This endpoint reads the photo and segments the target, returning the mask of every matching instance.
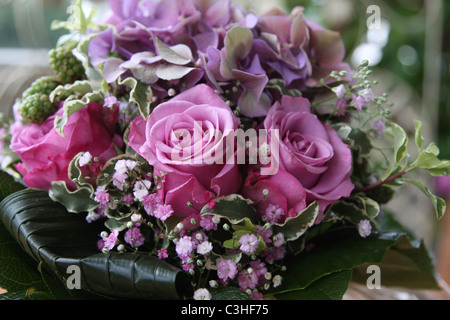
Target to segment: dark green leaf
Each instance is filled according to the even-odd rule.
[[[3,288],[12,293],[17,292],[23,292],[23,296],[31,287],[42,286],[42,280],[37,268],[37,265],[33,259],[27,255],[15,240],[11,236],[4,227],[0,224],[0,287]],[[4,295],[0,295],[1,298]]]
[[[245,292],[237,288],[233,287],[222,287],[215,289],[211,289],[209,290],[212,296],[212,300],[252,300],[250,296]]]
[[[424,244],[421,242],[419,247],[416,247],[411,244],[407,237],[402,237],[397,244],[387,251],[381,263],[377,264],[380,268],[381,282],[381,286],[392,287],[398,287],[419,290],[423,289],[432,290],[439,289],[432,261]],[[368,276],[367,271],[367,265],[362,265],[355,269],[353,280],[362,283],[366,283]]]
[[[47,191],[30,189],[25,189],[9,196],[0,203],[0,217],[5,227],[26,253],[47,268],[49,272],[58,276],[61,281],[68,277],[67,268],[71,266],[77,266],[82,270],[81,281],[82,289],[94,292],[100,295],[123,298],[152,298],[173,299],[192,295],[192,289],[189,276],[185,273],[164,261],[146,254],[128,254],[112,253],[108,254],[98,253],[96,246],[98,235],[104,228],[101,223],[87,223],[83,215],[70,215],[63,206],[51,200],[48,195]],[[5,276],[10,276],[11,272],[6,272]],[[29,283],[28,278],[22,282]]]
[[[13,176],[12,176],[6,172],[0,170],[0,201],[2,200],[9,195],[15,192],[23,189],[27,187],[23,185],[23,184],[16,181]]]
[[[387,250],[397,243],[400,237],[398,234],[386,234],[368,237],[364,239],[353,233],[346,235],[336,231],[337,235],[333,237],[329,236],[317,243],[313,249],[307,252],[304,251],[300,254],[288,260],[286,264],[288,270],[283,278],[283,282],[282,286],[276,289],[274,293],[282,293],[304,289],[322,277],[336,272],[345,271],[349,271],[362,264],[381,262]]]
[[[401,287],[417,289],[437,289],[438,286],[434,269],[433,263],[423,241],[416,239],[414,234],[399,223],[392,212],[384,210],[382,215],[377,221],[380,229],[387,233],[391,233],[404,234],[405,236],[400,238],[398,242],[388,251],[379,265],[381,270],[381,285],[386,286]],[[354,280],[365,283],[367,279],[367,273],[366,275],[367,266],[363,265],[355,269],[354,274]]]
[[[370,139],[367,133],[358,129],[353,129],[350,133],[348,137],[350,139],[353,141],[353,147],[355,147],[359,149],[361,155],[369,155],[369,154],[372,150],[372,144]]]
[[[352,277],[352,271],[342,271],[327,275],[321,278],[302,290],[293,291],[276,295],[276,298],[280,300],[342,300],[343,297],[348,288],[348,285]]]

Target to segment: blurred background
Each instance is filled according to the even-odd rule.
[[[441,158],[450,158],[450,64],[450,1],[436,0],[259,0],[256,6],[253,0],[237,0],[253,11],[261,13],[275,6],[288,11],[296,6],[305,6],[305,16],[341,33],[347,47],[347,61],[356,66],[364,59],[368,59],[374,71],[374,76],[380,83],[376,88],[377,93],[389,93],[390,100],[394,103],[393,115],[409,132],[413,132],[413,119],[421,119],[424,123],[424,135],[428,142],[436,141],[441,150]],[[0,0],[0,111],[11,116],[11,105],[38,76],[50,74],[47,51],[55,45],[63,30],[50,31],[50,25],[53,20],[66,20],[70,14],[66,12],[71,0]],[[440,275],[450,284],[450,211],[438,225],[429,201],[420,191],[406,187],[389,206],[399,214],[399,219],[419,237],[423,239],[434,255]],[[450,179],[437,181],[425,176],[431,189],[436,193],[450,201]],[[106,0],[84,0],[83,5],[88,11],[90,7],[106,8]]]

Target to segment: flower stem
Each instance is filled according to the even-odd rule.
[[[390,177],[385,180],[376,182],[376,183],[369,185],[353,191],[352,194],[355,194],[362,193],[369,190],[376,188],[388,183],[392,182],[406,174],[408,172],[405,170],[403,170],[394,175]]]

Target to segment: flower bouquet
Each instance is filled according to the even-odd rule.
[[[83,12],[79,0],[70,7],[72,15],[67,22],[55,22],[53,27],[68,30],[48,56],[55,75],[36,79],[14,106],[14,120],[4,121],[1,220],[1,261],[0,286],[8,290],[9,297],[43,298],[84,297],[174,299],[342,299],[351,280],[372,285],[369,270],[381,270],[381,285],[425,289],[438,287],[432,261],[424,245],[395,220],[395,215],[384,208],[402,185],[413,184],[431,199],[439,220],[444,214],[446,204],[413,175],[421,169],[435,176],[448,174],[450,161],[441,161],[435,143],[425,144],[420,120],[415,122],[414,142],[392,118],[386,94],[377,95],[367,60],[354,70],[344,61],[345,49],[339,34],[306,19],[300,6],[287,13],[274,9],[259,16],[228,0],[151,1],[109,0],[109,12],[99,24]],[[39,264],[39,277],[34,275],[27,266],[29,257]]]

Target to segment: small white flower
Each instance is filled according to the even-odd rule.
[[[282,281],[282,277],[279,275],[277,275],[273,277],[272,281],[273,283],[273,287],[275,288],[281,285]]]
[[[126,160],[126,165],[127,169],[131,171],[137,166],[137,162],[132,160]]]
[[[197,289],[194,293],[194,297],[193,295],[194,300],[211,300],[212,296],[210,292],[205,288],[199,288],[201,289]]]
[[[122,174],[127,172],[127,169],[126,160],[120,160],[118,161],[117,161],[114,168],[117,173],[122,173]]]
[[[131,216],[131,220],[134,222],[142,222],[142,215],[138,214],[132,214]]]
[[[142,180],[144,181],[140,181],[136,182],[136,183],[133,190],[134,191],[133,194],[135,198],[139,201],[142,201],[146,195],[147,196],[149,193],[148,189],[149,190],[151,186],[151,182],[148,180]]]
[[[85,152],[79,157],[78,162],[79,166],[82,167],[86,165],[88,165],[92,163],[92,154],[91,156],[90,152]]]
[[[198,245],[197,248],[197,253],[203,255],[205,255],[212,251],[213,247],[211,242],[207,241],[204,241]]]
[[[371,224],[369,220],[363,220],[359,222],[358,226],[358,230],[359,234],[362,238],[366,238],[371,234],[372,228]]]

